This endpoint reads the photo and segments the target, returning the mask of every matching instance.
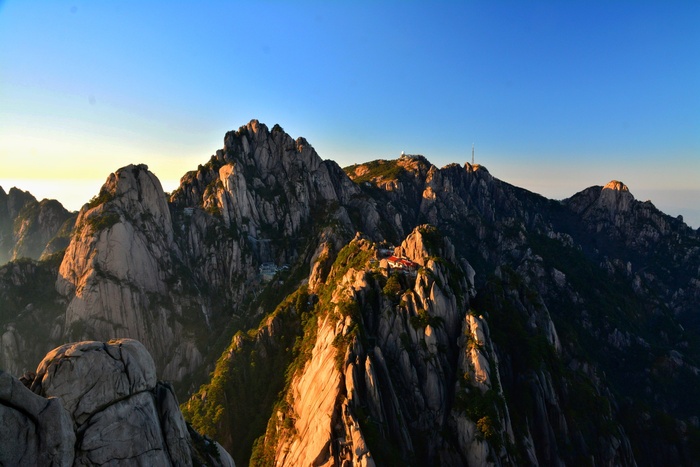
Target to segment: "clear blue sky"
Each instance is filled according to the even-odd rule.
[[[477,158],[494,176],[553,198],[563,198],[591,185],[622,179],[639,200],[650,199],[671,215],[683,214],[689,224],[700,227],[700,1],[595,1],[325,2],[65,1],[0,0],[0,185],[17,184],[41,197],[55,197],[74,210],[95,194],[109,173],[128,163],[147,163],[169,190],[185,172],[206,161],[222,145],[224,133],[256,118],[270,126],[279,122],[293,137],[305,136],[323,158],[335,160],[342,166],[378,158],[395,158],[402,152],[423,154],[437,166],[470,160],[471,144],[476,143]]]

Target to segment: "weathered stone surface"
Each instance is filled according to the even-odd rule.
[[[140,342],[130,339],[123,339],[106,343],[93,341],[67,344],[50,352],[40,364],[32,388],[37,392],[48,397],[59,397],[77,425],[82,425],[94,414],[114,402],[145,391],[152,391],[156,385],[155,365],[151,356]]]
[[[422,265],[416,277],[400,275],[401,294],[393,299],[384,294],[386,260],[377,255],[376,267],[349,272],[339,279],[332,299],[358,305],[362,318],[343,316],[317,343],[351,340],[346,331],[356,324],[369,332],[367,340],[353,339],[344,355],[334,355],[337,376],[329,365],[307,364],[324,382],[340,380],[329,424],[306,413],[290,417],[302,427],[313,425],[309,443],[319,455],[310,461],[323,464],[331,457],[361,463],[373,457],[362,430],[373,425],[405,460],[415,454],[450,465],[511,459],[498,446],[513,440],[521,456],[535,463],[555,463],[563,459],[592,459],[599,464],[634,463],[629,442],[613,415],[623,400],[612,397],[605,386],[627,368],[624,352],[636,347],[634,358],[648,354],[651,362],[639,376],[640,387],[661,388],[660,380],[697,376],[693,346],[700,297],[698,233],[646,203],[635,200],[621,181],[590,188],[562,202],[549,200],[493,178],[484,167],[454,164],[438,169],[421,156],[405,156],[396,161],[378,161],[349,170],[355,177],[378,174],[355,186],[333,162],[322,161],[307,142],[253,121],[225,137],[224,146],[209,162],[183,177],[182,185],[168,200],[144,166],[128,166],[112,175],[99,199],[84,208],[57,284],[63,300],[46,299],[60,307],[69,302],[67,316],[45,318],[53,342],[64,342],[66,337],[107,339],[119,334],[142,339],[154,356],[161,375],[180,382],[201,364],[206,343],[231,316],[245,327],[272,310],[261,306],[250,315],[241,315],[243,299],[259,292],[258,266],[262,262],[291,265],[293,280],[308,281],[311,305],[324,286],[336,254],[358,230],[386,248],[408,237],[394,252]],[[4,366],[19,375],[36,341],[29,325],[45,316],[24,302],[0,331]],[[513,406],[529,413],[512,434],[507,400],[486,414],[478,395],[500,400],[500,377],[507,393],[528,398]],[[71,410],[84,426],[108,394],[96,388]],[[594,418],[565,406],[580,399],[610,401],[611,413]],[[182,425],[172,422],[172,435],[164,438],[170,454],[184,450]],[[600,344],[599,355],[615,362],[600,367],[580,342]],[[447,243],[413,229],[427,221],[452,241]],[[578,422],[613,428],[610,436],[576,428]],[[5,212],[19,212],[16,204],[5,203],[0,189],[0,225]],[[168,390],[157,385],[150,389],[168,405]],[[458,434],[457,444],[442,436],[436,425]],[[676,404],[664,389],[657,396],[666,408]],[[636,297],[628,295],[619,276],[630,279]],[[476,297],[482,309],[471,317],[469,301]],[[329,426],[333,441],[328,444],[317,439]],[[575,372],[561,377],[552,360]],[[21,276],[8,269],[1,272],[8,283]],[[486,438],[490,420],[501,431]],[[0,292],[17,290],[29,283],[20,281]],[[492,347],[488,327],[501,339]],[[601,275],[612,280],[610,290],[598,280]],[[115,395],[130,391],[116,383]],[[574,444],[562,446],[561,432]],[[162,427],[170,424],[158,409]]]
[[[174,465],[188,465],[182,460],[191,459],[190,439],[187,427],[182,416],[172,385],[165,383],[159,382],[156,387],[154,393],[156,406],[161,430],[168,453],[169,458],[172,460]]]
[[[600,198],[597,201],[597,205],[608,210],[611,216],[613,216],[617,213],[625,212],[629,210],[634,200],[634,196],[630,192],[628,187],[624,183],[614,180],[604,186],[601,192]]]
[[[105,343],[93,341],[67,344],[50,352],[38,367],[36,375],[27,375],[26,383],[31,385],[32,390],[10,375],[0,371],[0,463],[4,465],[159,465],[192,466],[195,452],[189,432],[170,384],[157,382],[153,360],[143,345],[130,338]],[[208,458],[207,462],[212,465],[234,466],[229,454],[217,445],[219,456]]]
[[[35,423],[21,412],[0,402],[0,446],[0,465],[36,465],[39,451],[38,446],[38,440],[36,434],[37,428]]]
[[[171,460],[163,439],[153,397],[149,392],[142,392],[123,400],[117,401],[96,413],[83,425],[77,430],[76,457],[76,465],[102,465],[120,462],[133,465],[168,465]],[[186,461],[187,457],[175,459],[184,465],[192,465]]]
[[[276,440],[269,440],[278,465],[373,465],[380,462],[371,449],[379,449],[381,455],[406,460],[419,458],[421,462],[460,465],[468,461],[485,463],[488,457],[506,461],[509,455],[497,451],[492,444],[482,439],[476,423],[464,413],[451,410],[452,388],[446,384],[445,375],[470,372],[477,375],[484,388],[490,388],[490,364],[481,351],[494,358],[486,333],[472,316],[473,331],[465,317],[465,308],[459,308],[454,292],[467,295],[468,287],[465,281],[451,277],[442,260],[438,261],[436,255],[445,255],[453,262],[454,253],[448,241],[430,245],[438,250],[429,252],[422,228],[413,231],[395,252],[425,266],[425,271],[413,276],[406,274],[402,280],[410,284],[396,307],[376,289],[377,285],[367,270],[369,263],[349,270],[341,277],[334,277],[332,270],[326,281],[332,283],[332,303],[338,305],[320,318],[314,347],[304,368],[294,378],[286,396],[292,409],[287,413],[277,415]],[[465,328],[474,334],[474,341],[480,339],[480,347],[467,347],[467,339],[460,340],[460,369],[454,368],[453,357],[448,357]],[[362,316],[348,315],[341,319],[337,311],[349,301],[366,307]],[[372,447],[367,443],[366,430],[371,430],[376,443],[378,438],[392,443],[392,455],[376,444]],[[348,334],[358,326],[377,343],[367,349],[366,342]],[[453,430],[458,434],[459,444],[443,436],[443,430]],[[357,236],[353,242],[359,251],[368,248],[366,240]],[[510,429],[510,421],[505,414],[498,421],[506,434]],[[460,290],[452,291],[446,288],[447,283],[459,284]],[[336,343],[349,340],[347,348]],[[377,317],[370,310],[381,310]],[[476,371],[470,366],[478,363]],[[288,429],[290,420],[294,429]],[[332,316],[338,320],[334,326]]]
[[[74,454],[73,447],[76,439],[69,414],[62,406],[59,399],[53,398],[47,399],[33,393],[14,377],[0,369],[0,465],[8,465],[69,466],[73,464]]]
[[[143,165],[130,165],[111,174],[95,200],[81,209],[76,224],[77,232],[67,249],[59,270],[56,288],[69,302],[65,315],[64,340],[89,339],[107,340],[117,336],[130,337],[143,342],[158,364],[159,371],[167,379],[180,380],[201,363],[201,352],[193,340],[190,332],[186,332],[178,319],[184,314],[197,314],[186,318],[192,321],[202,321],[201,327],[206,328],[206,315],[202,317],[200,305],[184,309],[191,299],[181,299],[181,285],[173,288],[176,263],[181,254],[174,240],[173,224],[166,196],[158,179]]]
[[[28,371],[33,371],[46,353],[63,341],[59,337],[62,324],[64,320],[62,307],[60,302],[55,301],[59,296],[52,291],[57,267],[54,263],[39,263],[31,261],[17,261],[0,266],[0,368],[18,377]]]
[[[312,352],[312,356],[307,366],[295,382],[291,397],[294,402],[293,412],[297,417],[294,421],[295,434],[284,433],[277,447],[277,464],[282,465],[333,465],[330,447],[333,436],[332,416],[335,410],[341,383],[341,376],[335,365],[336,350],[332,344],[335,337],[335,327],[327,321],[319,323],[318,338]]]
[[[218,452],[218,460],[220,463],[221,467],[235,467],[235,463],[232,457],[223,447],[220,443],[214,442]]]

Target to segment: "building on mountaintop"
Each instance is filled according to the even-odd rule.
[[[412,273],[417,271],[419,265],[405,258],[399,257],[393,255],[387,258],[387,260],[389,267]]]

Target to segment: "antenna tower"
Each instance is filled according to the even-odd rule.
[[[474,164],[474,151],[475,153],[474,146],[474,142],[472,145],[472,158],[471,163],[473,167]]]

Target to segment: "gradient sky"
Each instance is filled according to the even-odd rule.
[[[690,226],[700,227],[700,1],[594,1],[326,2],[64,1],[0,0],[0,185],[7,191],[13,184],[38,196],[55,198],[74,210],[93,196],[110,173],[129,163],[146,163],[170,191],[182,175],[207,160],[223,143],[224,133],[256,118],[271,127],[277,122],[294,137],[305,136],[323,158],[336,160],[341,166],[406,153],[423,154],[437,166],[470,160],[472,143],[476,144],[476,159],[496,177],[555,199],[565,198],[589,186],[622,179],[639,200],[649,199],[670,215],[683,214]]]

